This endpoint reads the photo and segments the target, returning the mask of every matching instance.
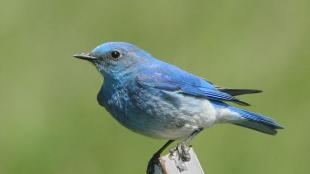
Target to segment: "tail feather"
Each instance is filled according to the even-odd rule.
[[[251,112],[241,109],[233,107],[229,107],[230,110],[237,113],[242,118],[237,120],[232,120],[231,123],[248,128],[261,132],[272,135],[274,135],[277,133],[277,129],[283,129],[283,127],[281,125],[271,118],[255,113]]]
[[[277,134],[277,130],[276,129],[271,127],[271,126],[258,122],[249,120],[242,120],[244,121],[233,122],[233,124],[244,127],[258,131],[264,133],[272,135],[276,135]]]

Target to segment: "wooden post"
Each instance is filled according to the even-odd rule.
[[[164,156],[160,157],[159,161],[159,165],[154,165],[154,174],[204,174],[204,172],[197,157],[197,156],[192,148],[190,148],[189,151],[190,156],[190,160],[188,161],[182,161],[182,158],[181,160],[177,151],[173,152],[170,153]]]

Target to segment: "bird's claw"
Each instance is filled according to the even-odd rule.
[[[169,157],[170,159],[175,161],[175,164],[179,171],[181,172],[187,170],[187,167],[185,163],[186,162],[190,161],[191,157],[189,151],[191,147],[188,142],[184,141],[186,142],[182,142],[178,144],[177,145],[177,146],[169,151],[170,153]]]
[[[176,148],[170,149],[170,155],[174,155],[176,152],[179,159],[180,159],[184,162],[190,161],[191,158],[190,155],[189,151],[191,147],[191,145],[190,145],[186,142],[182,142],[176,145],[178,146],[174,147]]]

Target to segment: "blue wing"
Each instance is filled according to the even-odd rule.
[[[247,103],[239,100],[227,93],[219,91],[216,86],[206,80],[205,80],[171,65],[165,63],[161,63],[161,65],[156,67],[151,67],[147,70],[141,71],[137,77],[136,76],[136,81],[139,85],[146,86],[168,91],[176,91],[183,94],[187,95],[191,95],[196,97],[200,97],[213,100],[224,101],[230,101],[238,104],[245,105],[250,105]]]

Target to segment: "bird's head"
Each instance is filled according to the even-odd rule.
[[[133,71],[139,67],[142,64],[149,62],[152,58],[152,56],[143,50],[131,44],[123,42],[108,42],[98,46],[89,53],[85,53],[75,54],[74,57],[85,60],[89,61],[95,65],[99,72],[105,76],[107,75],[112,77],[116,76],[120,76],[126,73]]]

